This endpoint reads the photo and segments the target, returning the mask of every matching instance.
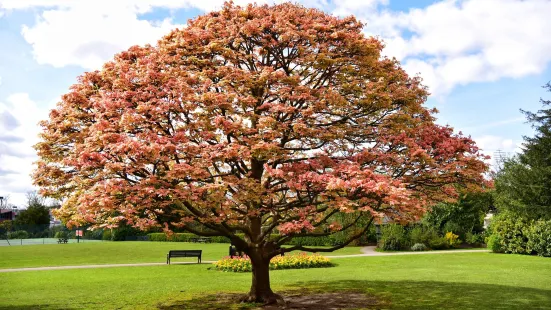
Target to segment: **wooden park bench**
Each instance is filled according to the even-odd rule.
[[[59,238],[57,242],[59,244],[64,243],[64,244],[68,243],[68,239],[66,238]]]
[[[198,259],[198,263],[201,263],[201,260],[202,250],[170,250],[168,254],[167,255],[167,264],[170,264],[170,259],[173,257],[197,257]]]

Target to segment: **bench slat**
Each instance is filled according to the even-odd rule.
[[[198,263],[202,262],[201,261],[202,250],[170,250],[168,254],[167,255],[167,264],[170,264],[170,259],[173,257],[197,257],[198,259]]]

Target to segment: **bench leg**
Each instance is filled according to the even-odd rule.
[[[167,264],[170,264],[170,258],[168,254],[167,255]]]

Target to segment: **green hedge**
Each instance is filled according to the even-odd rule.
[[[25,239],[29,238],[29,234],[27,231],[23,230],[17,230],[19,231],[9,232],[7,234],[8,239]]]
[[[333,236],[326,236],[322,237],[300,237],[294,238],[285,244],[291,245],[312,246],[332,246],[338,244],[342,241],[340,238],[336,238]],[[194,234],[190,233],[174,233],[170,238],[164,233],[149,233],[148,236],[150,241],[169,242],[190,242],[191,238],[195,238],[200,237]],[[211,238],[211,242],[218,243],[230,243],[230,241],[227,237],[216,236]],[[269,239],[274,239],[280,236],[276,234],[271,234]],[[244,234],[236,234],[239,238],[244,238]]]

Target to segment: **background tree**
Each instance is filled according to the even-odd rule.
[[[432,207],[423,219],[426,224],[437,229],[441,233],[452,232],[459,235],[462,240],[465,240],[466,234],[471,233],[481,233],[484,229],[484,217],[493,206],[493,199],[492,192],[476,192],[472,193],[463,193],[456,202],[448,203],[440,203]]]
[[[27,200],[27,204],[26,209],[19,211],[17,218],[13,221],[16,229],[33,230],[40,230],[48,227],[50,223],[49,207],[46,204],[46,199],[35,192],[29,192],[26,194]]]
[[[99,71],[84,73],[43,124],[42,141],[35,146],[40,157],[34,179],[45,195],[63,200],[63,206],[55,213],[70,225],[87,222],[99,227],[117,227],[120,223],[144,229],[161,226],[168,234],[176,228],[205,236],[225,236],[250,257],[253,266],[251,290],[247,300],[273,303],[277,297],[270,288],[268,263],[272,257],[290,251],[332,251],[345,246],[365,233],[375,217],[387,216],[400,221],[416,220],[425,211],[424,206],[455,197],[455,189],[460,186],[476,188],[484,182],[482,174],[487,168],[474,142],[469,138],[454,134],[451,128],[436,125],[430,111],[422,106],[428,95],[419,78],[410,78],[395,59],[381,57],[382,42],[362,35],[362,24],[353,17],[337,18],[317,10],[287,3],[279,5],[242,7],[226,4],[223,9],[192,20],[185,29],[172,31],[155,46],[134,47],[117,55]],[[280,247],[293,238],[304,236],[325,236],[347,230],[364,217],[370,218],[365,227],[334,248],[320,248],[300,246]],[[331,219],[336,213],[354,213],[356,217],[344,225]],[[192,221],[204,227],[200,230],[193,227]]]
[[[524,137],[523,149],[521,154],[505,162],[504,167],[496,176],[495,180],[496,190],[496,203],[499,209],[507,210],[529,219],[551,219],[551,100],[540,99],[543,109],[535,113],[521,110],[535,129],[536,133],[534,137]],[[547,83],[544,87],[551,92],[551,84]]]

